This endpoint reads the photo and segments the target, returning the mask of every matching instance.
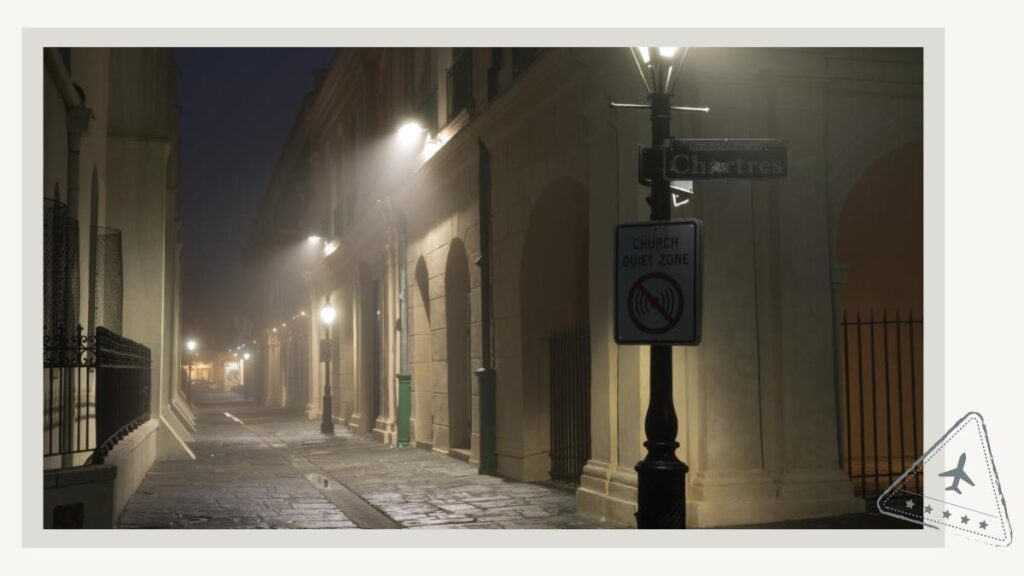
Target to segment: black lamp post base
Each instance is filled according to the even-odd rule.
[[[335,433],[333,417],[333,404],[331,396],[325,396],[323,398],[323,408],[321,426],[321,433],[327,435],[332,435]]]
[[[689,471],[686,464],[673,457],[671,460],[642,460],[634,467],[638,474],[637,511],[635,515],[638,529],[685,529],[686,522],[685,474]]]

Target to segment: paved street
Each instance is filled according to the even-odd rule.
[[[574,494],[556,487],[516,482],[478,474],[475,467],[456,459],[415,448],[399,449],[387,447],[367,437],[356,436],[339,427],[334,438],[320,435],[318,423],[297,414],[274,411],[240,402],[236,395],[208,393],[197,407],[199,434],[192,448],[196,454],[196,461],[162,461],[154,465],[120,517],[119,528],[382,528],[421,527],[444,528],[599,528],[608,526],[576,516]]]

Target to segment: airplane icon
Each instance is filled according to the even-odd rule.
[[[940,477],[952,477],[953,481],[952,485],[944,489],[947,491],[953,491],[958,494],[962,494],[959,485],[960,481],[962,480],[966,481],[969,485],[974,486],[974,482],[969,477],[964,470],[966,459],[966,453],[962,453],[959,459],[957,467],[939,474]]]

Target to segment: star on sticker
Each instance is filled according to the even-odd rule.
[[[951,515],[949,510],[945,510],[942,515],[943,517],[948,519],[950,516]]]
[[[969,516],[965,515],[961,517],[961,523],[964,524],[968,524],[969,520]]]
[[[912,499],[907,499],[905,504],[906,508],[911,509],[914,507],[914,503]]]
[[[986,530],[988,525],[987,521],[984,520],[979,523],[979,527],[984,530],[985,528]]]
[[[930,514],[931,513],[933,509],[931,505],[929,504],[930,505],[926,505],[925,510],[924,508],[926,514]]]

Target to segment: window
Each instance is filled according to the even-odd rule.
[[[499,90],[499,75],[503,67],[504,53],[504,49],[500,48],[491,48],[491,64],[487,72],[487,96],[488,102],[492,101],[497,95]]]
[[[452,64],[447,73],[448,122],[449,122],[464,110],[473,107],[473,72],[472,49],[466,48],[454,48],[452,55]]]
[[[531,65],[535,62],[538,57],[546,51],[546,48],[515,48],[513,51],[513,74],[517,76],[523,72]]]

